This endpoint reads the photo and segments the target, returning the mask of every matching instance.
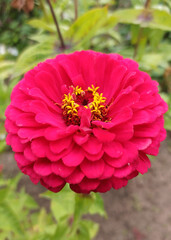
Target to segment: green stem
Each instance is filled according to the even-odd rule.
[[[137,55],[139,46],[143,33],[143,28],[140,27],[137,41],[136,45],[135,45],[133,57],[135,59]],[[144,3],[144,8],[147,9],[149,8],[151,4],[151,0],[146,0],[145,5]]]
[[[145,5],[144,3],[144,8],[147,9],[149,8],[151,4],[151,0],[146,0]]]
[[[138,35],[138,37],[137,41],[135,45],[134,51],[133,58],[136,59],[138,51],[139,46],[141,39],[141,38],[143,34],[143,28],[140,27]]]
[[[78,17],[78,0],[74,0],[74,5],[75,17],[75,21]]]
[[[50,10],[55,24],[57,31],[58,36],[61,44],[61,48],[64,49],[65,49],[65,44],[62,36],[58,22],[56,17],[51,3],[50,0],[46,0],[48,5],[49,5]]]

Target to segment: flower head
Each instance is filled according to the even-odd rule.
[[[166,133],[163,127],[164,122],[163,115],[167,110],[167,104],[163,101],[158,93],[157,82],[152,80],[148,74],[139,70],[137,63],[129,59],[125,59],[117,54],[105,54],[92,51],[82,51],[69,54],[62,54],[53,59],[49,59],[27,72],[22,80],[16,85],[11,95],[11,102],[6,111],[6,118],[7,142],[15,153],[15,159],[22,172],[28,175],[35,184],[39,182],[51,191],[58,192],[68,183],[73,191],[80,193],[99,192],[105,192],[113,188],[117,189],[127,185],[127,181],[138,175],[146,173],[151,164],[147,155],[157,155],[159,150],[160,142],[165,139]]]

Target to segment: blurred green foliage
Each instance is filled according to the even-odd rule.
[[[37,31],[36,30],[27,24],[28,19],[32,17],[38,17],[42,15],[38,8],[36,6],[34,10],[34,11],[28,14],[25,13],[21,11],[20,12],[15,9],[12,8],[10,4],[12,0],[1,0],[0,3],[0,44],[4,44],[7,46],[12,47],[16,47],[19,52],[23,50],[27,45],[31,43],[30,38],[29,40],[29,35],[34,33]]]
[[[99,194],[94,194],[94,193],[87,195],[77,194],[71,191],[68,185],[58,194],[53,193],[49,191],[41,194],[40,198],[48,198],[50,206],[50,211],[48,211],[44,208],[40,208],[34,199],[30,195],[25,192],[24,188],[18,190],[18,184],[21,177],[20,174],[12,179],[4,179],[1,174],[0,177],[0,239],[11,240],[62,240],[91,240],[96,234],[99,228],[98,224],[82,216],[89,214],[98,214],[103,217],[107,216],[104,210],[103,201]]]

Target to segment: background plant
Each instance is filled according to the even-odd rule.
[[[0,216],[1,214],[0,223],[0,239],[17,240],[23,239],[34,240],[66,240],[64,239],[73,240],[90,240],[95,236],[99,228],[98,224],[82,216],[87,214],[91,215],[94,214],[98,214],[102,216],[106,216],[103,205],[103,201],[99,194],[95,194],[93,193],[89,195],[76,194],[70,190],[68,185],[58,194],[49,191],[41,194],[40,198],[45,198],[49,199],[50,211],[48,211],[44,208],[40,208],[34,199],[30,195],[25,192],[24,188],[18,189],[18,183],[21,178],[19,173],[15,178],[9,179],[4,179],[1,174],[0,179]]]

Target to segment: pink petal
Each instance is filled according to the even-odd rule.
[[[160,136],[160,141],[164,141],[167,135],[167,133],[165,129],[161,129],[159,136]]]
[[[54,100],[52,101],[56,101],[57,97],[57,93],[58,93],[56,85],[56,81],[52,74],[47,72],[48,71],[41,71],[37,73],[35,77],[35,82],[38,88],[40,88],[48,98]]]
[[[104,161],[102,160],[91,162],[93,161],[89,161],[86,159],[81,163],[80,167],[82,171],[85,175],[87,178],[91,178],[91,179],[95,178],[99,178],[102,174],[104,170]]]
[[[109,165],[105,163],[103,173],[100,177],[101,180],[108,179],[106,178],[111,178],[112,177],[114,172],[114,168]]]
[[[135,144],[138,150],[143,150],[147,148],[152,142],[153,141],[149,138],[138,138],[134,137],[131,141],[132,142]]]
[[[119,124],[123,123],[131,119],[133,114],[132,110],[128,107],[125,107],[123,110],[113,116],[112,120],[113,126],[115,126]],[[109,113],[112,117],[112,113],[113,112]]]
[[[48,146],[48,141],[43,138],[36,138],[38,139],[34,139],[31,143],[31,149],[34,155],[41,158],[46,157],[46,154]]]
[[[81,188],[77,185],[79,184],[71,184],[70,187],[71,190],[77,193],[89,194],[91,192],[89,191],[88,191],[80,189]]]
[[[131,92],[126,92],[125,88],[122,93],[118,96],[111,106],[110,108],[110,112],[113,112],[114,115],[116,111],[117,112],[121,111],[122,108],[129,107],[133,105],[137,102],[138,102],[139,98],[139,94],[133,91]]]
[[[29,160],[29,161],[33,161],[34,162],[37,158],[33,153],[30,146],[27,146],[24,150],[24,154],[25,158]]]
[[[82,149],[75,145],[75,147],[73,147],[73,148],[70,153],[69,152],[66,156],[65,155],[62,159],[64,163],[65,164],[70,167],[74,166],[78,166],[83,160],[84,159],[84,155]]]
[[[143,110],[138,111],[134,112],[134,114],[132,120],[131,120],[134,125],[140,125],[138,124],[148,123],[150,121],[150,117],[148,112]]]
[[[85,135],[77,133],[76,133],[73,138],[75,142],[79,145],[81,145],[87,142],[87,141],[89,137],[89,135],[87,134],[83,134]]]
[[[21,169],[22,172],[30,177],[35,179],[39,179],[40,181],[40,176],[35,173],[33,169],[33,166],[31,165],[27,165],[29,166],[23,167]]]
[[[22,138],[27,139],[30,141],[35,138],[41,137],[45,135],[44,134],[45,128],[37,128],[39,129],[35,128],[21,128],[20,130],[19,128],[18,135],[18,136]]]
[[[139,174],[138,171],[135,170],[135,171],[130,174],[126,177],[129,181],[130,180],[134,178]]]
[[[40,179],[41,184],[46,188],[51,191],[56,193],[62,190],[65,185],[65,182],[61,185],[57,187],[52,187],[45,183],[43,179]]]
[[[65,156],[70,153],[74,145],[74,143],[72,143],[68,148],[59,153],[54,153],[49,149],[51,148],[47,148],[46,152],[47,156],[50,161],[55,162],[61,159]]]
[[[127,141],[131,139],[134,133],[134,131],[132,123],[130,123],[126,122],[128,123],[121,124],[113,128],[112,130],[116,135],[115,140],[122,141]]]
[[[119,178],[113,177],[112,180],[112,185],[114,189],[119,189],[126,186],[128,182],[128,180],[124,178]]]
[[[113,64],[112,69],[112,73],[110,77],[104,87],[104,91],[103,89],[104,94],[107,99],[107,103],[109,102],[114,95],[116,91],[117,91],[120,86],[122,82],[122,80],[127,70],[127,69],[124,65],[118,64],[119,65],[114,65],[114,61],[110,62]]]
[[[37,123],[34,118],[34,114],[28,113],[21,113],[23,114],[19,114],[17,119],[16,120],[16,125],[19,127],[38,127],[41,125]]]
[[[68,182],[70,184],[77,184],[81,182],[83,180],[84,176],[84,175],[81,170],[77,167],[74,171],[75,172],[72,172],[70,176],[69,176],[65,179],[67,183]]]
[[[114,167],[118,168],[122,167],[128,163],[128,158],[126,154],[125,155],[125,151],[124,154],[121,156],[117,158],[112,158],[107,155],[104,155],[103,158],[105,162],[113,168],[116,168]]]
[[[89,160],[92,161],[96,161],[101,159],[104,153],[103,148],[98,154],[94,155],[92,155],[86,152],[84,152],[85,157]]]
[[[32,164],[32,162],[26,159],[22,153],[15,153],[15,159],[18,164],[23,167],[28,165]]]
[[[34,164],[34,168],[33,168],[36,174],[40,175],[41,176],[47,176],[51,174],[52,173],[51,164],[47,159],[38,159]]]
[[[116,158],[120,157],[123,153],[123,149],[122,145],[118,142],[116,142],[112,141],[114,142],[104,144],[103,148],[106,153],[111,157]]]
[[[79,126],[75,125],[75,126],[73,125],[68,126],[70,127],[63,128],[61,129],[53,127],[48,127],[45,131],[44,135],[47,140],[53,141],[58,140],[65,137],[69,136],[73,134],[78,130]]]
[[[131,172],[132,174],[133,169],[131,165],[127,165],[121,168],[115,168],[114,175],[114,176],[118,178],[122,178],[128,176]]]
[[[78,116],[80,116],[81,120],[81,122],[80,127],[81,131],[87,132],[91,131],[90,129],[91,113],[90,109],[88,108],[89,109],[84,108],[80,108],[78,112]]]
[[[84,178],[81,182],[80,184],[79,182],[79,186],[82,191],[86,191],[88,192],[92,191],[96,189],[100,183],[100,181],[96,179],[92,179]]]
[[[16,108],[11,105],[9,105],[6,110],[5,112],[5,116],[10,120],[15,122],[18,117],[19,114],[24,113],[22,111]]]
[[[20,104],[28,100],[28,96],[27,96],[24,94],[19,90],[18,89],[18,94],[17,92],[15,98],[11,101],[11,105],[16,108],[21,109],[22,105]]]
[[[80,74],[76,76],[71,78],[71,79],[73,83],[74,87],[79,86],[83,89],[86,88],[86,85],[84,80],[81,74]]]
[[[50,174],[49,176],[43,177],[43,179],[44,183],[53,188],[59,187],[60,186],[66,182],[61,178],[62,177],[57,176],[54,174]]]
[[[34,178],[30,176],[30,180],[35,184],[39,184],[38,183],[40,180],[40,178]]]
[[[98,127],[104,128],[105,129],[109,129],[113,127],[114,125],[114,123],[112,122],[108,122],[96,121],[92,121],[92,125],[94,125]]]
[[[82,146],[83,149],[90,154],[94,155],[98,154],[101,150],[102,146],[102,142],[101,144],[95,137],[92,137],[90,136],[88,141],[84,144]]]
[[[57,115],[58,114],[60,114],[58,113],[62,114],[62,111],[60,107],[54,103],[54,105],[50,106],[46,106],[48,105],[41,100],[29,100],[31,101],[27,101],[29,102],[25,104],[27,106],[25,106],[28,110],[29,108],[29,111],[34,113],[37,114],[42,112],[48,114],[50,114],[55,111]]]
[[[102,181],[101,181],[99,185],[96,189],[95,192],[99,192],[104,193],[108,191],[112,188],[112,180],[111,179],[107,179]]]
[[[56,116],[52,114],[48,114],[47,116],[47,114],[42,112],[43,113],[38,113],[35,118],[35,120],[39,123],[44,124],[48,124],[55,127],[59,127],[61,125],[61,121],[58,121],[57,117]]]
[[[70,137],[66,137],[68,138],[64,138],[56,141],[50,142],[50,148],[53,153],[59,153],[63,151],[63,150],[68,148],[70,145],[72,141],[72,138]]]
[[[52,100],[47,97],[44,94],[41,90],[41,89],[35,87],[31,89],[30,88],[29,95],[36,100],[42,100],[45,104],[47,106],[55,110],[55,112],[58,111],[58,109]],[[58,112],[61,112],[61,110],[59,109],[60,111]]]
[[[62,161],[58,161],[53,163],[52,163],[51,167],[54,174],[55,173],[57,175],[58,175],[63,178],[66,178],[67,177],[74,171],[75,167],[69,167],[64,165]]]
[[[49,73],[49,75],[50,73],[52,78],[53,76],[53,82],[51,84],[53,87],[55,91],[56,99],[58,95],[59,99],[61,96],[61,94],[60,87],[63,82],[61,77],[57,69],[56,70],[56,65],[54,60],[52,59],[48,59],[44,62],[39,64],[38,67],[40,67],[40,71],[44,70],[45,71]]]
[[[146,173],[148,170],[149,167],[150,169],[151,164],[148,158],[145,154],[141,154],[138,160],[138,165],[136,167],[137,171],[141,173],[142,174]]]
[[[135,126],[134,129],[134,136],[137,137],[155,137],[159,134],[160,128],[160,126],[158,124],[154,123],[150,124],[146,124],[139,126]]]
[[[26,145],[21,143],[21,142],[20,138],[16,135],[11,135],[10,144],[12,148],[13,151],[16,152],[23,152],[25,148]]]
[[[8,133],[17,134],[19,128],[17,127],[15,123],[8,119],[6,119],[5,122],[5,128]]]
[[[136,159],[138,155],[138,151],[136,147],[136,145],[131,142],[127,141],[129,142],[124,142],[123,144],[125,151],[127,157],[129,162],[134,162],[132,161]]]
[[[106,130],[104,130],[100,128],[94,128],[93,131],[94,136],[98,138],[97,139],[101,142],[110,142],[114,140],[115,136],[115,134],[110,132]]]

